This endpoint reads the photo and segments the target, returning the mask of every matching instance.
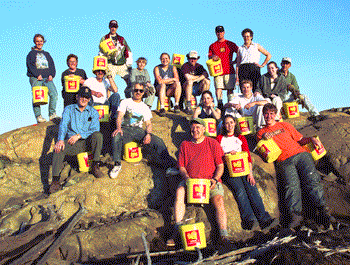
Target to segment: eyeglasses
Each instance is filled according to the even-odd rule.
[[[287,61],[282,61],[281,64],[291,64]]]
[[[144,93],[144,90],[142,89],[134,89],[134,92],[139,93]]]

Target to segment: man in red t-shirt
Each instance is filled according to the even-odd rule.
[[[214,139],[204,136],[205,128],[205,123],[201,118],[196,118],[190,121],[190,125],[192,137],[190,141],[184,141],[180,147],[178,162],[180,173],[183,179],[178,186],[176,192],[176,197],[174,206],[175,216],[175,233],[177,230],[178,226],[182,225],[185,211],[186,180],[190,178],[210,179],[211,184],[210,189],[210,199],[216,210],[216,218],[220,232],[219,243],[223,245],[227,245],[231,244],[227,238],[228,234],[227,229],[227,217],[224,205],[224,190],[222,185],[221,178],[224,170],[224,166],[222,158],[224,154],[220,144]],[[173,233],[173,237],[167,241],[167,246],[173,246],[175,243],[174,239],[175,235]]]
[[[320,182],[320,176],[315,167],[311,154],[306,151],[302,146],[308,143],[312,142],[316,148],[323,148],[321,143],[316,137],[305,137],[296,130],[291,124],[284,122],[278,122],[275,120],[277,109],[274,104],[268,103],[263,107],[263,114],[266,124],[266,126],[259,130],[257,134],[258,140],[272,138],[283,152],[278,158],[275,163],[277,183],[277,188],[279,197],[280,221],[282,227],[293,229],[299,225],[302,220],[302,204],[308,203],[308,207],[304,206],[304,210],[313,210],[312,214],[316,222],[328,229],[330,225],[330,217],[325,208],[324,192]]]
[[[224,37],[225,33],[223,26],[217,26],[215,29],[217,40],[216,42],[210,45],[208,55],[209,59],[213,59],[215,61],[221,59],[221,62],[223,70],[223,74],[219,76],[214,76],[214,82],[216,91],[216,95],[218,102],[218,107],[223,111],[222,94],[222,89],[227,90],[227,95],[232,94],[234,89],[235,83],[235,72],[232,61],[233,53],[237,53],[239,47],[234,43],[225,39]]]

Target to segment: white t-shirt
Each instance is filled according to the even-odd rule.
[[[242,151],[242,141],[238,138],[233,135],[231,136],[223,136],[220,144],[225,154],[226,153],[231,152],[231,151],[240,152]]]
[[[248,99],[246,98],[242,95],[235,97],[231,100],[230,99],[230,103],[236,104],[240,104],[242,108],[244,116],[251,116],[253,115],[255,110],[255,106],[250,108],[251,109],[247,109],[243,108],[249,103],[250,103],[258,101],[262,101],[266,99],[261,95],[260,94],[256,96],[252,95],[251,98]]]
[[[239,48],[238,52],[241,58],[241,60],[240,64],[247,63],[259,63],[260,59],[260,52],[259,52],[257,43],[252,42],[248,49],[244,44],[240,47]]]
[[[90,88],[92,90],[96,92],[99,92],[103,94],[103,96],[99,98],[95,96],[92,96],[94,103],[103,104],[106,102],[107,98],[107,92],[110,87],[110,84],[108,80],[104,78],[103,78],[102,82],[98,82],[96,78],[97,77],[90,77],[92,78],[88,78],[84,83],[84,86],[86,86]]]
[[[142,127],[144,121],[148,121],[152,118],[152,114],[151,111],[147,105],[143,102],[135,102],[132,98],[128,98],[121,101],[117,111],[124,113],[124,119],[122,123],[122,125],[127,126],[137,126]]]

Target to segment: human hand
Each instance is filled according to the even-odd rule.
[[[270,139],[271,137],[272,139],[273,133],[269,132],[267,132],[263,134],[262,137],[263,138],[266,140]]]
[[[54,149],[55,153],[59,153],[62,149],[63,151],[65,147],[64,141],[63,140],[59,140],[55,145]]]
[[[213,61],[218,61],[220,59],[217,55],[213,55],[212,58]]]
[[[78,134],[72,136],[68,139],[68,143],[71,145],[73,145],[82,137]]]
[[[321,142],[318,138],[314,137],[311,137],[311,140],[316,149],[322,149],[323,147],[322,143]]]
[[[40,74],[37,78],[38,82],[39,81],[43,80],[42,76]]]
[[[254,98],[255,97],[259,95],[262,95],[258,92],[255,92],[254,94]]]
[[[121,128],[120,129],[116,129],[116,130],[112,132],[112,137],[115,137],[118,133],[122,134],[120,135],[123,136],[123,132]]]
[[[260,63],[256,63],[254,64],[260,68],[263,68],[265,66],[258,64]]]
[[[143,139],[143,144],[146,145],[150,143],[151,141],[151,136],[148,132]]]
[[[254,103],[251,102],[251,103],[246,104],[244,108],[247,109],[249,109],[254,106]]]
[[[50,74],[47,80],[50,81],[54,80],[53,79],[53,78]]]
[[[95,92],[95,96],[99,98],[103,97],[103,94],[100,92]]]
[[[231,155],[234,155],[238,152],[231,150],[233,151],[229,152]]]
[[[247,181],[253,186],[257,183],[256,182],[252,174],[250,172],[247,177]]]
[[[210,187],[211,190],[214,189],[217,183],[217,181],[213,179],[210,179],[211,184]]]

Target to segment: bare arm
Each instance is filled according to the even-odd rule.
[[[272,57],[270,53],[260,45],[258,44],[257,43],[258,49],[259,51],[266,56],[266,57],[262,65],[257,64],[260,68],[264,67],[269,61],[271,58]]]
[[[110,85],[109,90],[110,90],[115,93],[119,92],[118,91],[117,85],[116,85],[114,80],[111,75],[108,75],[107,77],[110,83]]]
[[[154,69],[154,74],[155,78],[159,84],[170,84],[174,83],[174,78],[166,79],[164,79],[160,76],[158,67],[157,65]],[[168,67],[173,67],[171,66],[170,66]],[[176,76],[178,77],[178,75]],[[178,78],[176,79],[178,80]],[[177,72],[176,73],[177,75]],[[175,73],[174,74],[175,76]]]
[[[220,180],[222,175],[224,171],[224,165],[223,163],[218,165],[217,165],[212,179],[211,180],[211,189],[214,189],[216,185],[217,181],[219,181]]]
[[[120,111],[118,111],[118,113],[116,121],[116,130],[112,132],[112,137],[115,137],[118,133],[122,133],[120,134],[123,135],[123,132],[121,128],[122,120],[124,116],[125,113],[124,113]]]
[[[179,168],[180,174],[182,177],[182,178],[186,180],[190,178],[190,177],[185,167],[181,167]]]
[[[143,144],[145,144],[145,145],[150,143],[151,142],[151,138],[152,126],[151,120],[147,120],[146,122],[145,120],[145,124],[146,128],[145,127],[146,134],[143,140]]]

